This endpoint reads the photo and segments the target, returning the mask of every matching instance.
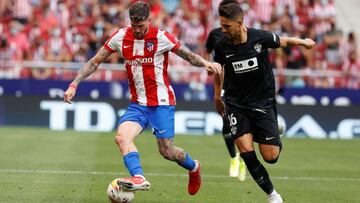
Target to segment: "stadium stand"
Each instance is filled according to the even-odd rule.
[[[24,78],[69,80],[74,77],[74,70],[58,67],[48,69],[48,63],[59,62],[73,62],[82,63],[91,58],[108,37],[118,28],[129,25],[127,10],[131,0],[34,0],[16,0],[10,1],[0,0],[0,33],[1,37],[0,52],[0,78]],[[330,88],[343,88],[360,89],[360,65],[358,51],[358,44],[355,32],[348,29],[346,33],[338,27],[336,21],[337,10],[333,0],[239,0],[246,14],[245,22],[248,26],[269,29],[280,35],[305,37],[309,37],[316,40],[317,44],[315,49],[309,50],[301,48],[295,48],[279,49],[271,53],[271,60],[275,68],[280,86]],[[148,0],[152,8],[151,13],[154,24],[174,34],[187,46],[193,51],[203,55],[206,36],[211,29],[219,26],[219,18],[217,14],[217,8],[220,0]],[[101,70],[92,80],[125,79],[126,74],[117,69],[111,71]],[[211,83],[211,78],[198,73],[193,76],[175,74],[171,74],[173,82],[187,82],[194,80]],[[32,62],[47,61],[36,67],[27,67],[18,63],[10,63],[9,61]],[[173,67],[191,67],[174,56],[170,62]],[[114,54],[107,62],[121,64],[122,60]]]

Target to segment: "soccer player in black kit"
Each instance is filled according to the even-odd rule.
[[[231,177],[237,177],[240,181],[244,181],[246,178],[246,169],[244,160],[240,157],[239,153],[236,152],[234,141],[231,135],[229,123],[227,116],[223,117],[222,116],[223,122],[222,134],[228,151],[230,156],[230,160],[229,175]],[[206,50],[205,59],[210,60],[211,60],[211,55],[214,51],[214,47],[217,41],[224,37],[224,33],[221,31],[221,27],[214,29],[210,32],[206,41]],[[231,3],[238,3],[237,0],[223,0],[219,5],[219,7],[226,4]],[[223,91],[221,96],[223,96]]]
[[[215,53],[214,60],[220,62],[224,69],[224,76],[215,76],[214,87],[215,94],[214,99],[218,113],[229,118],[230,124],[230,131],[240,152],[240,156],[244,159],[249,172],[258,185],[268,196],[268,203],[279,203],[283,202],[281,196],[276,191],[265,168],[260,162],[255,154],[253,141],[259,143],[259,151],[263,158],[268,163],[273,164],[277,162],[282,146],[278,129],[277,113],[275,99],[275,81],[268,55],[268,48],[276,48],[290,46],[303,46],[307,48],[312,48],[315,44],[314,40],[288,37],[280,37],[272,32],[245,27],[243,20],[244,15],[242,10],[238,4],[234,3],[230,3],[219,7],[220,22],[223,32],[229,37],[224,37],[217,42],[215,46]],[[223,84],[225,88],[225,106],[221,98],[221,91]]]

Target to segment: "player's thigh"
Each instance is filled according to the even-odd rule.
[[[147,117],[145,113],[146,109],[147,108],[134,103],[133,103],[128,106],[126,111],[119,120],[118,124],[117,135],[118,136],[122,137],[133,138],[140,134],[147,126],[149,122]]]
[[[249,112],[249,118],[251,123],[251,127],[253,131],[254,135],[254,141],[260,144],[279,146],[281,145],[281,142],[279,133],[278,128],[277,117],[276,108],[268,108],[261,112],[257,111]]]
[[[239,149],[240,152],[245,152],[252,151],[254,150],[253,143],[253,135],[251,131],[250,121],[247,117],[246,113],[242,111],[233,111],[227,110],[227,115],[226,115],[229,122],[228,123],[230,131],[235,143]]]
[[[254,151],[253,139],[253,135],[251,133],[247,133],[239,137],[234,141],[239,150],[240,153],[251,152],[249,151]]]
[[[142,126],[137,122],[131,121],[124,121],[126,122],[122,122],[118,127],[117,131],[116,136],[121,138],[122,140],[126,140],[130,142],[132,142],[135,138],[135,137],[139,135],[143,130]]]
[[[153,129],[153,133],[158,139],[165,138],[173,138],[174,134],[174,122],[175,106],[159,106],[157,107],[153,107],[148,109],[150,110],[148,113],[149,121]]]

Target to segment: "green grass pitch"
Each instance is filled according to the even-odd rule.
[[[109,183],[115,178],[129,176],[123,165],[121,156],[113,140],[114,133],[90,133],[69,131],[58,132],[37,128],[0,127],[0,202],[24,202],[28,203],[51,202],[108,202],[105,190]],[[202,165],[202,188],[196,196],[187,195],[187,172],[176,164],[163,159],[159,154],[156,145],[155,138],[149,132],[145,132],[136,141],[140,153],[145,175],[152,185],[151,190],[136,192],[134,203],[251,203],[266,202],[267,197],[257,186],[248,174],[245,182],[241,182],[234,178],[229,178],[227,174],[229,159],[222,136],[175,136],[175,143],[189,152],[192,157],[201,161]],[[293,203],[331,203],[360,202],[360,140],[327,140],[297,139],[283,138],[284,147],[278,163],[274,165],[270,165],[263,162],[268,171],[277,190],[286,202]]]

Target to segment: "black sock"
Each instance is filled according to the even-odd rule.
[[[240,154],[244,161],[249,171],[253,178],[259,186],[265,193],[270,194],[274,189],[273,185],[267,172],[263,165],[260,163],[256,156],[255,151],[250,151],[252,152],[248,152],[242,153]]]
[[[234,158],[236,157],[236,151],[234,141],[232,135],[230,131],[230,127],[228,122],[227,119],[223,119],[223,127],[222,131],[224,140],[226,144],[226,146],[231,157]]]

